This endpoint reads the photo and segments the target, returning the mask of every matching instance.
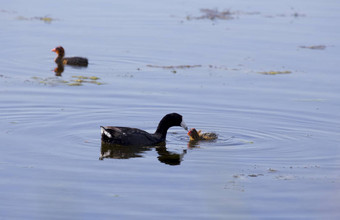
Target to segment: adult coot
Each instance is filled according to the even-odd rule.
[[[146,146],[155,145],[165,141],[167,132],[170,127],[175,126],[180,126],[187,130],[188,129],[183,120],[181,115],[177,113],[172,113],[164,116],[159,123],[157,129],[155,133],[151,134],[147,132],[136,128],[124,127],[101,126],[101,136],[102,142],[113,144],[129,146]]]
[[[65,51],[63,47],[59,46],[51,50],[51,51],[56,53],[58,55],[55,60],[55,62],[59,65],[63,65],[68,64],[66,65],[83,66],[87,66],[88,64],[88,60],[87,58],[79,57],[64,57],[65,53]]]

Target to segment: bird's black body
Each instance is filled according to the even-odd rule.
[[[132,146],[153,145],[157,144],[166,140],[159,135],[155,134],[151,134],[147,132],[140,129],[135,128],[123,127],[118,127],[107,126],[103,127],[100,127],[106,131],[102,131],[102,141],[105,142],[114,144]],[[109,132],[109,135],[106,133],[105,132]]]
[[[186,125],[182,120],[182,116],[176,113],[171,113],[163,117],[159,124],[155,133],[151,134],[143,130],[137,128],[123,127],[101,126],[101,136],[102,142],[107,143],[120,145],[133,146],[140,146],[155,145],[164,142],[166,139],[166,135],[169,128],[173,126],[181,126],[187,129]]]

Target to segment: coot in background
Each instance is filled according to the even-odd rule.
[[[65,53],[65,51],[63,47],[61,46],[59,46],[51,50],[51,51],[56,53],[58,55],[55,60],[55,62],[59,65],[63,65],[68,64],[66,65],[83,66],[88,66],[88,60],[87,58],[79,57],[64,57]]]

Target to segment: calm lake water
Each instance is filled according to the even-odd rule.
[[[0,65],[0,219],[272,219],[340,219],[340,85],[340,77],[338,68],[340,53],[340,3],[336,1],[202,1],[109,1],[22,1],[13,0],[2,2],[0,8],[0,38],[1,44]],[[191,144],[185,131],[177,126],[169,130],[165,147],[152,147],[113,149],[101,145],[99,125],[113,125],[137,127],[153,133],[163,115],[172,112],[181,113],[187,125],[208,132],[215,132],[220,136],[216,141]],[[89,66],[85,68],[65,67],[63,73],[55,74],[54,54],[49,50],[61,44],[69,56],[83,56],[89,58]]]

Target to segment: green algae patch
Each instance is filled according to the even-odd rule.
[[[289,71],[265,71],[263,72],[258,72],[258,73],[266,75],[273,75],[286,74],[290,74],[293,72]]]
[[[43,77],[31,77],[31,80],[40,84],[52,86],[60,85],[68,83],[68,81],[53,77],[41,78]]]
[[[59,77],[49,77],[45,78],[39,77],[31,77],[31,80],[40,84],[52,86],[62,85],[73,86],[82,86],[87,84],[102,85],[105,83],[99,81],[100,79],[99,77],[93,76],[72,76],[71,79],[67,80],[62,79]]]
[[[90,83],[98,85],[103,85],[104,83],[92,80],[93,81],[88,82]]]
[[[96,80],[94,81],[101,79],[99,77],[93,76],[88,76],[90,77],[84,76],[72,76],[72,78],[76,78],[78,80]]]
[[[88,77],[84,76],[72,76],[72,78],[77,78],[77,80],[88,79]]]
[[[75,83],[85,84],[84,83],[99,85],[103,85],[104,83],[97,81],[101,79],[100,78],[95,76],[73,76],[71,77],[75,79],[70,80],[74,82]]]
[[[252,141],[244,140],[240,140],[245,144],[254,144],[254,142]]]
[[[81,86],[84,85],[80,82],[72,82],[74,83],[70,82],[72,83],[67,83],[68,86]]]

